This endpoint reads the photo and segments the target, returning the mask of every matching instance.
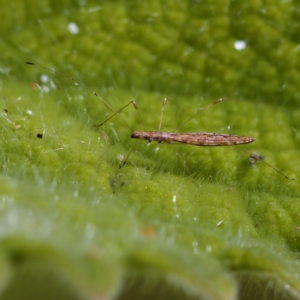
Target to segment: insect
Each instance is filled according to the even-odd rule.
[[[160,120],[159,127],[158,131],[146,131],[144,128],[144,131],[134,131],[129,127],[132,131],[131,138],[138,139],[142,139],[148,141],[148,143],[155,141],[160,144],[164,142],[170,144],[178,143],[181,144],[188,144],[198,146],[231,146],[243,144],[247,144],[255,141],[255,139],[247,136],[241,136],[228,134],[208,133],[175,133],[180,127],[184,125],[191,120],[201,112],[211,106],[219,103],[223,101],[223,98],[216,100],[204,108],[200,110],[195,114],[183,123],[172,132],[164,132],[160,131],[163,117],[164,110],[167,100],[168,99],[164,98],[162,108]],[[138,107],[135,101],[131,101],[116,112],[106,120],[100,124],[95,126],[102,126],[109,120],[119,113],[128,106],[132,103],[135,109],[138,111]],[[122,168],[125,164],[134,148],[133,148],[119,167]],[[139,113],[140,120],[142,121],[142,119]],[[143,121],[142,123],[145,128]]]
[[[95,92],[92,93],[106,104],[115,113],[99,125],[93,125],[97,127],[104,125],[107,121],[111,119],[117,114],[132,131],[131,138],[138,139],[142,139],[148,141],[148,143],[155,141],[162,144],[164,142],[170,144],[174,143],[187,144],[198,146],[233,146],[255,142],[255,139],[251,137],[227,134],[209,133],[176,133],[177,130],[195,117],[201,112],[209,107],[217,104],[223,101],[223,98],[213,101],[212,103],[200,110],[182,124],[172,132],[161,132],[161,127],[164,110],[167,100],[168,99],[164,98],[159,126],[159,131],[134,131],[123,118],[118,114],[132,103],[137,111],[143,125],[143,121],[138,110],[136,102],[132,100],[119,110],[114,110],[112,106]],[[249,154],[250,166],[254,166],[255,161],[261,161],[286,178],[286,179],[293,180],[293,178],[289,178],[277,169],[265,162],[264,157],[257,154],[251,154],[246,151],[241,150]],[[31,62],[26,62],[26,64],[37,66],[59,75],[67,78],[73,81],[77,86],[78,84],[73,78],[51,69]],[[132,149],[124,161],[118,168],[122,168],[125,164],[133,150]]]
[[[165,142],[170,144],[175,143],[188,144],[198,146],[230,146],[242,144],[247,144],[255,141],[255,139],[250,137],[227,134],[207,133],[175,133],[178,129],[192,119],[201,112],[211,106],[219,103],[225,99],[222,98],[218,99],[195,114],[190,118],[183,123],[173,132],[162,132],[160,131],[164,109],[164,105],[165,106],[168,99],[164,98],[161,115],[159,127],[159,131],[135,131],[131,134],[131,138],[147,140],[150,143],[154,141],[160,143]],[[102,126],[109,120],[113,117],[120,112],[130,104],[132,103],[137,111],[138,109],[136,102],[132,101],[126,105],[102,123],[94,126]]]

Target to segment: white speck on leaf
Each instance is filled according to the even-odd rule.
[[[79,29],[79,28],[76,23],[72,22],[71,21],[68,25],[68,31],[72,34],[74,35],[78,34],[80,30]]]
[[[239,51],[244,50],[246,47],[246,42],[241,40],[238,40],[234,42],[234,48]]]

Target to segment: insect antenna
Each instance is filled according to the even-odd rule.
[[[36,66],[40,68],[44,69],[50,72],[66,78],[74,82],[75,85],[79,85],[79,83],[75,81],[75,79],[58,71],[54,70],[44,66],[31,62],[26,62],[26,64]]]
[[[223,101],[224,100],[225,100],[224,98],[220,98],[214,101],[213,102],[202,109],[201,109],[196,113],[184,122],[173,131],[174,132],[178,131],[178,129],[182,127],[184,125],[190,121],[195,117],[201,112],[207,109],[212,106],[217,104]]]

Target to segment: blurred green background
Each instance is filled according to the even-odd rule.
[[[0,263],[0,299],[280,299],[300,299],[300,278],[298,254],[300,247],[299,147],[300,5],[297,1],[182,1],[65,1],[18,1],[1,3],[0,75],[1,100]],[[123,169],[119,167],[136,143],[130,139],[131,130],[143,130],[143,125],[135,109],[130,106],[101,127],[95,127],[131,100],[136,101],[146,130],[158,130],[163,97],[168,97],[162,125],[163,131],[204,132],[245,135],[256,139],[255,143],[241,146],[209,148],[138,142]],[[250,153],[259,153],[270,164],[294,180],[289,180],[259,161],[251,169],[248,158]],[[200,114],[182,127],[181,124],[202,108],[219,98],[227,99]],[[25,64],[26,60],[55,70],[61,74]]]

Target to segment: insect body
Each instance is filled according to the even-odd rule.
[[[133,131],[131,138],[141,139],[145,139],[149,142],[156,141],[159,143],[165,142],[170,144],[175,143],[188,144],[198,146],[227,146],[243,144],[247,144],[255,141],[256,139],[245,136],[232,135],[228,134],[208,133],[186,133],[164,132],[160,131],[164,109],[167,99],[165,98],[163,102],[162,110],[159,127],[159,131]],[[181,127],[188,122],[196,116],[202,111],[213,105],[215,105],[223,101],[225,99],[221,98],[214,101],[210,104],[195,114],[179,126]],[[137,109],[136,103],[134,106]]]
[[[159,143],[165,142],[170,144],[173,143],[177,143],[188,144],[198,146],[229,146],[243,144],[247,144],[255,141],[255,139],[250,137],[226,134],[210,133],[176,133],[153,131],[134,131],[131,136],[131,138],[141,139],[145,139],[149,142],[156,141]]]

